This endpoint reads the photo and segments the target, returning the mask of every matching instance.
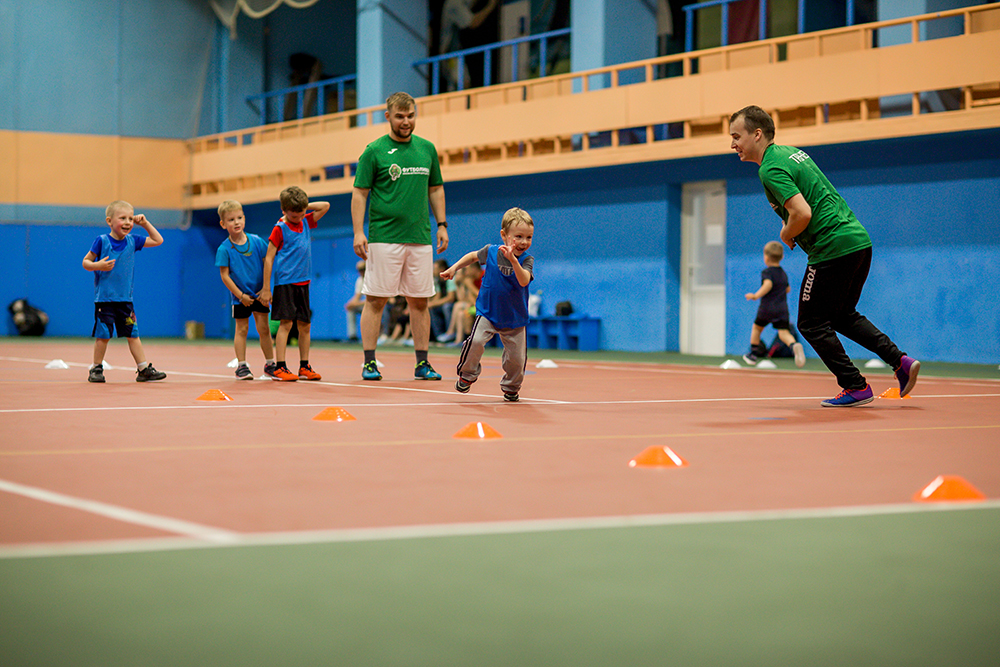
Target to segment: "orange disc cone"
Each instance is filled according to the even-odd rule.
[[[900,399],[900,393],[898,388],[893,387],[888,389],[879,396],[879,398],[888,399]],[[911,398],[911,395],[907,395],[904,399],[908,399]]]
[[[472,438],[477,439],[498,438],[502,438],[502,435],[488,425],[482,422],[471,422],[456,433],[453,437],[458,438]]]
[[[920,502],[957,502],[982,501],[987,497],[962,477],[945,475],[939,476],[921,491],[914,495],[913,500]]]
[[[226,394],[220,390],[216,389],[212,389],[207,391],[197,398],[197,400],[212,401],[231,401],[232,399]]]
[[[313,417],[313,420],[322,421],[335,421],[339,422],[356,420],[355,417],[342,408],[338,407],[328,407]]]
[[[687,467],[689,463],[670,449],[670,448],[662,446],[650,446],[643,451],[628,463],[630,467]]]

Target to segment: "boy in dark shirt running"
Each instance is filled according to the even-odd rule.
[[[742,358],[750,365],[755,365],[759,359],[767,356],[767,350],[761,341],[762,330],[769,324],[773,324],[780,340],[792,350],[796,366],[801,368],[805,362],[804,350],[802,344],[797,342],[790,330],[789,315],[786,296],[791,290],[786,273],[780,265],[784,253],[781,244],[776,241],[769,241],[764,248],[764,260],[766,267],[761,273],[761,287],[754,293],[745,294],[746,300],[759,300],[760,303],[752,329],[750,352]]]

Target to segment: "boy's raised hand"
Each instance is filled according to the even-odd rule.
[[[498,249],[501,254],[513,264],[517,261],[516,257],[512,248],[508,245],[500,245]]]

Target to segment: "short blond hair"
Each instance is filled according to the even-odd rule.
[[[533,227],[533,221],[530,215],[522,209],[517,207],[513,207],[505,212],[502,219],[501,226],[503,232],[509,231],[510,227],[518,223],[522,223]]]
[[[233,200],[225,200],[218,206],[218,213],[220,221],[224,220],[225,214],[232,211],[241,210],[243,208],[240,202]]]
[[[116,200],[109,204],[106,209],[106,218],[110,219],[117,210],[122,209],[129,209],[134,211],[134,207],[129,202],[121,200]]]
[[[781,243],[776,241],[768,241],[764,247],[764,253],[766,256],[774,261],[780,262],[783,257],[783,248]]]

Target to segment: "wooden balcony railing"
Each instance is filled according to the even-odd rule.
[[[417,132],[437,145],[446,180],[463,180],[725,153],[729,150],[728,116],[746,104],[757,104],[772,112],[779,127],[779,141],[803,146],[1000,127],[1000,5],[992,4],[674,55],[586,71],[418,98]],[[191,160],[189,191],[191,208],[214,208],[223,197],[249,202],[275,200],[279,190],[291,184],[301,185],[313,196],[349,192],[353,182],[352,166],[368,143],[386,132],[381,106],[198,138],[188,143]],[[921,39],[921,25],[961,17],[961,34],[937,39]],[[910,42],[877,48],[878,31],[909,25]],[[909,95],[909,113],[887,117],[879,101]],[[942,107],[931,104],[932,98],[951,100]]]

